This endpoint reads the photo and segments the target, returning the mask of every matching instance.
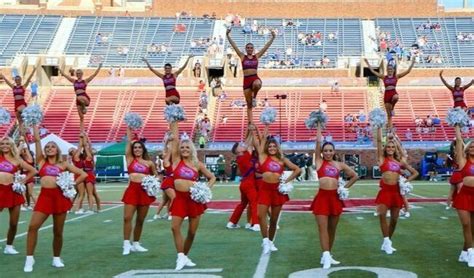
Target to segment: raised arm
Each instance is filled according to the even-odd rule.
[[[31,80],[34,75],[34,72],[35,74],[37,68],[35,67],[34,66],[32,71],[26,80],[23,86],[25,87],[23,88],[27,88]]]
[[[14,86],[13,82],[12,82],[6,78],[4,74],[0,72],[0,78],[2,78],[8,86],[12,88],[12,90]]]
[[[157,76],[160,78],[163,78],[164,76],[165,75],[161,73],[154,69],[150,64],[146,58],[142,58],[142,62],[143,61],[145,62],[147,66],[150,70],[152,72]]]
[[[24,159],[19,159],[19,164],[22,169],[26,171],[26,176],[24,179],[24,181],[27,181],[34,177],[37,173],[37,170],[32,166],[28,163],[23,160]]]
[[[188,57],[184,65],[175,72],[174,75],[177,77],[187,66],[191,58],[195,56],[191,55],[189,56]]]
[[[409,73],[410,73],[415,63],[415,59],[412,59],[411,63],[408,69],[403,72],[399,74],[397,74],[397,78],[401,78],[405,76]]]
[[[33,126],[33,131],[35,143],[36,162],[38,166],[42,161],[44,161],[44,157],[43,152],[41,145],[41,140],[40,138],[38,126],[34,125],[36,126]]]
[[[455,89],[450,85],[448,84],[442,75],[443,74],[443,70],[441,70],[439,74],[439,76],[442,82],[449,90],[453,91]]]
[[[372,67],[369,62],[365,57],[364,60],[368,67],[371,72],[379,78],[382,79],[384,78],[384,75],[379,72],[375,71]]]
[[[170,146],[171,158],[172,159],[171,163],[177,162],[180,160],[179,143],[179,131],[178,122],[176,121],[172,122],[171,121],[170,126],[171,136],[173,136],[174,140],[170,142]]]
[[[199,162],[199,172],[201,172],[208,180],[208,184],[211,189],[214,185],[216,181],[216,179],[215,175],[208,170],[204,164],[205,163]]]
[[[292,174],[286,179],[285,183],[287,183],[291,181],[300,175],[301,171],[301,170],[298,166],[293,163],[287,158],[283,158],[283,162],[287,168],[288,167],[291,171],[292,169]]]
[[[377,159],[381,165],[382,161],[383,163],[384,157],[383,153],[382,138],[382,129],[379,127],[376,132],[377,132],[376,148],[377,148]]]
[[[75,79],[71,77],[66,73],[59,67],[58,68],[58,69],[61,75],[66,78],[66,79],[72,83],[76,82],[75,81]]]
[[[474,84],[474,79],[472,79],[470,83],[469,83],[464,86],[463,87],[464,90],[466,90]]]
[[[456,162],[458,165],[459,169],[462,169],[464,166],[466,162],[466,158],[465,158],[463,149],[464,143],[461,132],[460,126],[458,125],[455,126],[456,142],[456,147],[455,151],[456,155],[455,160],[456,158]]]
[[[83,139],[84,141],[84,148],[86,155],[86,159],[92,160],[93,158],[92,148],[88,137],[86,136],[88,135],[84,135]]]
[[[168,167],[172,164],[171,157],[172,152],[171,148],[171,144],[174,139],[173,135],[169,135],[166,142],[165,143],[163,159],[163,167]]]
[[[236,44],[233,40],[230,35],[231,31],[231,29],[229,28],[226,33],[227,39],[234,50],[241,60],[242,60],[245,55],[245,54],[241,52]]]
[[[85,79],[85,82],[88,83],[92,81],[98,74],[99,73],[102,66],[102,63],[100,63],[98,67],[94,73],[92,75]]]
[[[276,36],[276,35],[273,29],[271,32],[271,38],[257,54],[256,52],[256,56],[259,58],[263,56],[265,52],[266,52],[273,42]]]
[[[322,133],[320,124],[318,124],[317,127],[317,132],[315,148],[315,154],[314,161],[316,165],[316,169],[320,169],[319,168],[322,162],[321,151],[322,141],[323,141],[322,137]]]
[[[84,146],[84,138],[82,134],[81,133],[79,140],[79,145],[76,151],[74,152],[73,157],[73,161],[79,161],[80,159],[80,154],[82,153]]]
[[[132,144],[134,140],[133,139],[133,135],[132,131],[130,127],[127,127],[127,142],[125,150],[125,154],[128,161],[128,162],[132,161],[134,157],[133,156]]]
[[[359,178],[356,172],[346,164],[344,163],[339,163],[343,166],[341,166],[341,170],[343,171],[346,176],[350,177],[349,181],[346,182],[345,188],[350,188]]]
[[[87,177],[88,176],[87,173],[82,170],[83,169],[78,168],[72,164],[68,163],[66,163],[66,169],[70,172],[78,176],[75,180],[76,185],[81,184]]]

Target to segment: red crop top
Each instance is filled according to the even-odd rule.
[[[170,90],[175,89],[176,85],[176,76],[175,78],[174,74],[167,74],[169,75],[164,75],[162,79],[163,81],[164,86],[166,91]]]
[[[383,80],[383,82],[385,87],[385,91],[394,91],[398,80],[396,76],[391,77],[387,76],[385,76]],[[386,89],[389,87],[393,87],[395,88]]]
[[[83,163],[83,170],[86,172],[93,172],[94,170],[94,162],[92,158],[91,160],[85,159]]]
[[[251,60],[247,55],[245,55],[242,61],[242,69],[245,70],[249,69],[253,69],[257,70],[258,68],[258,63],[259,65],[258,58],[255,56],[257,55],[252,55],[252,56]]]
[[[14,97],[19,96],[20,96],[24,97],[25,95],[25,88],[21,85],[17,86],[14,86],[12,90]]]
[[[18,167],[9,161],[3,156],[0,156],[0,172],[14,174],[18,171]]]
[[[466,162],[466,163],[463,168],[462,167],[461,173],[463,177],[469,177],[474,176],[474,163],[472,163],[468,158]]]
[[[381,172],[383,173],[387,171],[394,172],[401,174],[401,169],[402,169],[401,165],[398,161],[389,159],[390,158],[385,158],[384,161],[380,167]]]
[[[128,174],[137,173],[143,174],[147,175],[151,173],[150,167],[146,165],[139,163],[137,159],[135,159],[127,166]]]
[[[339,172],[340,172],[338,168],[334,166],[329,162],[325,160],[323,160],[323,162],[321,166],[317,172],[319,180],[320,179],[324,177],[333,178],[337,180],[339,179]]]
[[[453,88],[452,92],[453,100],[457,102],[458,101],[463,101],[464,99],[464,88],[462,87],[458,87],[460,88]]]
[[[38,174],[39,174],[40,177],[49,176],[55,177],[60,176],[58,175],[64,171],[59,167],[59,166],[51,164],[50,163],[46,161],[42,166]]]
[[[275,173],[282,174],[284,170],[282,165],[278,162],[274,160],[269,156],[268,156],[264,162],[264,163],[259,166],[259,168],[262,173],[269,172]]]
[[[79,90],[83,90],[85,91],[87,87],[87,82],[86,84],[85,80],[77,80],[73,82],[74,89],[75,91]]]
[[[174,179],[182,179],[187,180],[194,181],[198,180],[199,176],[198,172],[192,168],[188,167],[183,160],[181,160],[173,172]]]

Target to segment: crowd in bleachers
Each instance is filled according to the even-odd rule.
[[[415,124],[416,130],[415,128],[416,133],[420,134],[421,133],[426,134],[435,132],[437,127],[441,126],[441,120],[438,115],[428,115],[424,118],[422,118],[418,116],[415,118]]]
[[[474,41],[474,33],[467,33],[459,32],[459,33],[456,37],[457,41]]]

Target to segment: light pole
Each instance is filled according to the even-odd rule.
[[[275,95],[275,98],[279,100],[279,138],[279,143],[281,146],[282,140],[282,108],[281,101],[287,99],[287,95],[285,94],[277,94],[279,95]]]

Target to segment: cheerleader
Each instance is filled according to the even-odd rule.
[[[215,176],[206,168],[205,164],[198,160],[197,153],[193,142],[188,138],[179,141],[175,140],[171,141],[171,153],[173,172],[174,185],[176,193],[176,196],[170,208],[172,217],[171,229],[173,234],[175,246],[177,251],[176,270],[180,270],[186,266],[191,267],[196,265],[188,257],[191,248],[197,231],[201,216],[206,209],[206,205],[195,201],[191,198],[190,189],[199,178],[199,172],[208,179],[208,184],[211,189],[216,181]],[[189,217],[189,223],[186,240],[182,238],[181,227],[185,217]],[[170,128],[173,138],[178,138],[179,131],[177,122],[170,122]]]
[[[36,170],[29,164],[22,160],[19,156],[18,151],[13,140],[9,137],[3,137],[0,142],[0,212],[7,208],[9,212],[9,227],[7,237],[6,246],[3,253],[9,255],[14,255],[20,253],[13,247],[13,243],[17,231],[17,227],[19,219],[21,206],[25,201],[22,192],[15,192],[13,187],[14,177],[15,175],[20,169],[26,171],[26,177],[19,183],[24,183],[30,179],[36,174]]]
[[[50,215],[53,215],[53,231],[54,235],[53,242],[53,257],[52,266],[58,268],[64,267],[64,264],[60,257],[63,241],[63,231],[67,213],[72,207],[72,201],[63,195],[63,193],[56,183],[56,179],[61,172],[69,171],[77,175],[75,182],[77,184],[83,181],[88,176],[85,172],[71,164],[62,160],[62,155],[58,145],[52,141],[48,142],[42,151],[38,127],[34,125],[33,130],[34,131],[36,160],[39,171],[41,190],[34,208],[28,229],[27,238],[27,254],[24,269],[25,272],[32,272],[35,261],[33,257],[37,241],[38,232],[42,225]]]
[[[387,112],[388,122],[388,128],[392,128],[392,118],[394,115],[394,110],[395,106],[399,99],[399,97],[396,88],[397,83],[399,79],[407,75],[413,68],[415,61],[413,57],[411,63],[407,70],[401,73],[397,74],[396,71],[396,64],[388,63],[387,68],[387,75],[384,76],[383,74],[374,70],[371,66],[367,59],[363,59],[371,72],[383,81],[385,89],[384,96],[384,105]]]
[[[450,145],[450,151],[447,157],[447,166],[451,168],[452,168],[453,171],[451,176],[449,180],[450,188],[448,195],[447,202],[447,209],[452,206],[452,203],[456,196],[456,195],[462,184],[463,177],[460,169],[456,162],[456,140],[453,140]],[[464,143],[463,145],[462,149],[464,147]]]
[[[140,245],[139,241],[141,236],[144,222],[150,206],[156,199],[154,196],[149,196],[141,184],[144,177],[150,175],[157,176],[156,168],[148,153],[145,144],[141,141],[135,140],[130,127],[127,127],[127,133],[128,141],[125,152],[129,177],[129,185],[124,193],[122,200],[124,203],[124,215],[123,234],[124,238],[123,247],[123,255],[128,255],[132,252],[147,252],[148,250]],[[135,214],[137,215],[135,225],[133,229],[133,245],[131,244],[130,239],[132,231],[132,221]]]
[[[84,169],[84,161],[85,157],[84,146],[84,136],[81,132],[79,139],[79,145],[77,149],[70,149],[69,152],[71,156],[71,163],[76,167],[80,169]],[[76,189],[77,193],[74,201],[76,202],[75,207],[75,214],[84,214],[83,205],[83,201],[85,197],[86,191],[84,182],[76,183]],[[75,175],[74,179],[78,179],[78,175]]]
[[[141,58],[146,64],[150,70],[157,76],[162,79],[166,94],[165,97],[165,101],[167,105],[174,104],[179,104],[180,100],[180,95],[176,88],[176,82],[177,78],[181,73],[187,66],[189,61],[194,55],[190,55],[183,66],[173,73],[172,70],[172,65],[167,62],[164,66],[164,74],[159,72],[152,67],[146,58]]]
[[[93,74],[87,78],[83,79],[83,71],[79,69],[75,71],[76,79],[66,74],[60,67],[59,70],[60,74],[70,81],[73,85],[76,96],[76,105],[78,113],[80,120],[80,132],[84,132],[84,116],[87,112],[87,108],[90,104],[90,98],[86,92],[87,85],[98,75],[102,66],[102,63],[100,63],[99,66]]]
[[[96,182],[95,165],[93,152],[91,144],[88,136],[84,133],[83,139],[85,158],[83,161],[83,169],[87,174],[88,176],[85,181],[85,187],[88,199],[89,212],[93,212],[93,202],[95,199],[96,207],[96,213],[100,212],[101,207],[101,203],[96,188]]]
[[[15,113],[17,118],[20,130],[20,134],[24,134],[23,120],[21,116],[22,111],[28,106],[25,100],[25,93],[28,86],[33,76],[36,71],[36,67],[32,67],[34,68],[26,80],[24,84],[22,84],[22,78],[18,75],[14,77],[14,81],[10,81],[0,72],[0,79],[3,79],[8,86],[12,89],[14,100]]]
[[[25,181],[26,189],[25,196],[26,202],[23,206],[28,209],[32,209],[32,203],[36,203],[36,199],[34,191],[34,187],[35,183],[34,175],[33,177]],[[20,154],[20,158],[27,163],[33,167],[34,167],[34,160],[31,152],[28,145],[25,142],[24,137],[20,137],[18,147]],[[22,173],[26,175],[27,173],[28,172],[22,171]]]
[[[258,155],[260,172],[262,173],[262,180],[259,188],[257,206],[259,222],[263,239],[262,246],[263,250],[263,254],[267,254],[271,251],[278,251],[273,242],[277,227],[278,220],[283,204],[289,200],[288,195],[279,192],[279,186],[280,182],[289,183],[300,174],[301,170],[283,155],[282,151],[276,139],[272,137],[267,137],[268,133],[268,125],[266,125],[263,136],[259,143],[257,135],[256,128],[253,132],[254,141]],[[289,168],[292,172],[290,176],[283,181],[279,181],[284,171],[285,167]],[[270,207],[270,225],[267,224],[267,213]]]
[[[380,222],[381,231],[384,238],[381,250],[386,252],[388,254],[392,254],[396,249],[392,247],[392,243],[391,239],[395,230],[400,211],[404,204],[399,185],[399,179],[402,169],[408,170],[411,174],[407,179],[408,183],[413,180],[418,176],[418,172],[412,167],[411,167],[403,157],[401,146],[397,146],[397,143],[393,136],[387,136],[387,141],[385,146],[382,146],[382,132],[381,128],[377,128],[377,158],[380,169],[382,173],[382,177],[380,181],[380,190],[375,200],[377,206],[377,210]],[[390,213],[390,223],[387,223],[386,215],[388,210]]]
[[[251,43],[247,43],[245,47],[246,54],[242,53],[236,44],[230,36],[231,29],[227,29],[227,38],[232,47],[240,58],[242,64],[243,76],[244,74],[243,83],[243,89],[246,102],[247,106],[247,115],[249,123],[253,123],[253,117],[252,108],[256,106],[256,98],[258,93],[262,86],[262,82],[257,73],[258,69],[258,59],[261,58],[271,45],[276,37],[276,34],[272,29],[271,34],[271,38],[264,46],[260,51],[254,54],[254,45]]]
[[[168,216],[162,217],[171,220],[170,207],[172,203],[176,196],[174,188],[173,172],[171,160],[171,155],[170,144],[174,139],[172,135],[167,133],[165,143],[165,147],[163,151],[163,160],[162,158],[161,163],[163,170],[163,179],[161,184],[161,188],[164,192],[162,201],[159,205],[156,213],[153,219],[157,219],[160,218],[160,213],[163,207],[166,205],[168,209]]]
[[[311,208],[312,212],[315,216],[318,227],[320,244],[323,252],[320,263],[322,264],[324,269],[330,268],[331,264],[341,264],[332,258],[331,253],[335,238],[337,225],[344,206],[343,201],[338,197],[339,176],[340,171],[344,172],[345,176],[350,177],[349,181],[345,184],[344,189],[339,190],[345,190],[351,187],[357,181],[358,176],[354,170],[350,168],[347,164],[340,162],[334,161],[335,151],[334,143],[328,142],[322,143],[321,127],[318,123],[315,153],[315,161],[319,182],[319,190],[312,203]]]
[[[453,99],[454,105],[453,103],[453,108],[460,107],[465,110],[467,109],[467,106],[464,99],[464,93],[468,88],[474,84],[474,79],[471,80],[471,82],[463,86],[461,86],[461,79],[460,77],[456,77],[454,81],[454,87],[447,83],[445,79],[444,79],[442,75],[444,70],[440,70],[439,76],[444,85],[451,91]]]
[[[464,245],[459,258],[459,262],[467,262],[469,267],[474,267],[474,252],[473,243],[474,231],[473,227],[474,211],[474,145],[471,140],[463,150],[463,140],[460,127],[456,124],[455,128],[456,136],[456,145],[455,149],[456,158],[456,162],[461,172],[463,178],[459,189],[458,190],[453,202],[453,207],[457,209],[463,232],[464,240]]]

